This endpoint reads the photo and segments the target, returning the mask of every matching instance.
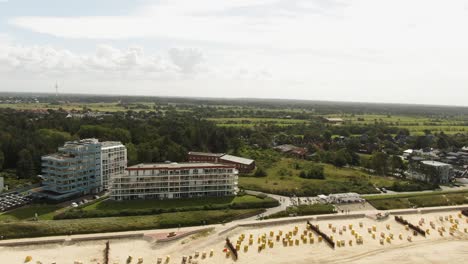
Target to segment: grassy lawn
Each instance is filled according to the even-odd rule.
[[[152,216],[133,216],[123,217],[97,218],[66,220],[26,221],[19,221],[0,224],[0,234],[8,239],[17,238],[47,236],[111,232],[152,229],[202,225],[205,224],[216,224],[231,221],[238,218],[251,216],[261,212],[261,209],[249,209],[245,210],[227,210],[205,211],[194,211],[186,212],[168,213]]]
[[[142,215],[154,215],[164,213],[203,210],[247,209],[258,208],[264,208],[273,207],[278,205],[278,201],[269,197],[261,198],[250,195],[242,195],[244,196],[220,197],[211,197],[187,199],[157,200],[144,200],[122,201],[104,200],[79,208],[69,210],[57,215],[56,219],[66,219],[83,218],[104,217]]]
[[[81,218],[89,218],[121,216],[146,215],[153,215],[171,212],[179,212],[205,210],[213,211],[215,210],[238,209],[245,209],[266,208],[273,207],[278,205],[278,201],[269,197],[261,198],[250,195],[244,195],[233,197],[216,197],[189,199],[160,200],[116,201],[102,199],[96,202],[77,208],[68,209],[62,208],[56,205],[32,205],[23,207],[1,214],[0,215],[0,222],[9,222],[25,220],[32,220],[37,212],[39,220],[68,219]]]
[[[468,204],[468,191],[461,191],[459,192],[434,192],[414,194],[381,195],[379,196],[369,196],[365,197],[367,201],[371,204],[376,208],[380,210],[401,209],[405,208],[420,207],[424,207],[443,206],[463,204]]]
[[[235,204],[249,204],[253,205],[257,204],[261,204],[267,201],[273,201],[275,200],[268,197],[263,199],[250,195],[246,195],[242,196],[220,197],[195,198],[191,199],[154,200],[142,200],[122,201],[104,200],[83,208],[84,211],[92,211],[96,210],[103,211],[126,210],[132,209],[136,210],[155,209],[160,209],[187,208],[203,206],[227,206]]]
[[[396,180],[392,178],[374,176],[362,171],[350,168],[340,168],[327,164],[321,164],[324,168],[325,180],[311,179],[304,179],[299,177],[300,172],[313,165],[312,161],[299,160],[291,158],[280,157],[273,155],[267,155],[268,161],[261,158],[257,161],[258,166],[265,168],[267,175],[266,177],[240,177],[239,180],[240,187],[247,189],[279,194],[290,195],[294,194],[302,196],[309,196],[323,194],[347,192],[368,193],[376,193],[375,185],[379,187],[391,187]]]
[[[289,207],[287,210],[273,214],[265,218],[268,219],[284,217],[287,217],[291,215],[299,216],[314,215],[325,214],[329,214],[334,213],[334,207],[333,205],[325,204],[316,204],[312,205],[302,205],[295,207]]]
[[[0,221],[12,221],[25,220],[32,219],[37,212],[39,220],[52,220],[56,210],[60,209],[60,207],[53,205],[30,205],[20,208],[16,209],[6,213],[0,214]]]
[[[393,198],[389,199],[386,199],[370,201],[368,202],[377,209],[380,210],[405,209],[403,208],[412,208],[411,204],[408,200],[408,198]]]

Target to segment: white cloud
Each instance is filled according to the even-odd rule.
[[[126,16],[56,17],[16,17],[8,22],[14,25],[41,33],[68,38],[113,39],[140,38],[148,38],[152,37],[225,43],[233,45],[255,45],[259,47],[266,45],[276,48],[296,49],[301,48],[334,48],[339,49],[344,47],[365,48],[408,48],[457,46],[462,47],[468,44],[467,37],[461,33],[468,24],[468,14],[466,10],[466,0],[455,0],[441,4],[439,0],[387,1],[363,0],[344,1],[330,0],[253,0],[249,1],[189,0],[170,0],[147,6]]]
[[[172,48],[169,52],[170,57],[173,63],[179,67],[183,73],[193,73],[196,69],[197,66],[202,62],[203,58],[201,51],[194,49],[188,49]]]
[[[34,76],[55,75],[86,79],[89,87],[106,86],[105,80],[118,80],[112,85],[133,92],[152,93],[152,87],[159,86],[159,94],[192,95],[192,90],[197,90],[197,95],[230,96],[251,96],[317,99],[421,102],[466,104],[468,80],[468,35],[464,34],[468,25],[468,0],[441,1],[437,0],[388,1],[366,0],[244,0],[230,1],[208,0],[163,0],[134,10],[125,16],[45,17],[17,17],[9,20],[10,25],[40,33],[80,41],[103,43],[118,39],[135,40],[143,46],[121,49],[108,45],[99,45],[95,52],[82,53],[51,47],[26,47],[9,44],[0,49],[0,68],[3,72],[2,80],[8,80],[26,72]],[[172,49],[156,54],[148,54],[145,45],[158,46],[161,41],[172,46],[198,47],[194,49]],[[427,99],[421,98],[421,94],[431,95]],[[133,82],[138,82],[138,89],[133,87]]]
[[[68,79],[74,75],[81,75],[82,77],[94,79],[133,78],[137,79],[141,78],[146,79],[170,79],[187,78],[183,75],[189,74],[195,77],[198,72],[196,66],[200,64],[202,55],[201,51],[190,49],[177,49],[159,54],[146,54],[142,47],[131,47],[125,50],[118,49],[109,45],[99,45],[94,53],[87,53],[79,54],[66,49],[62,49],[49,46],[24,46],[9,44],[0,45],[0,74],[23,76],[30,78],[60,76]]]
[[[120,49],[108,44],[97,45],[94,51],[80,53],[67,49],[50,46],[26,46],[18,44],[6,35],[0,35],[0,46],[0,77],[4,79],[14,78],[43,79],[59,77],[66,79],[84,78],[90,80],[112,80],[116,79],[139,80],[160,80],[169,81],[203,79],[248,79],[253,80],[270,79],[272,75],[265,67],[248,65],[245,61],[239,61],[237,57],[230,58],[220,53],[210,53],[214,58],[207,59],[207,57],[201,49],[195,48],[173,48],[153,54],[147,53],[143,47],[134,46],[124,49]],[[224,59],[231,60],[227,65]],[[256,61],[262,58],[255,58]]]

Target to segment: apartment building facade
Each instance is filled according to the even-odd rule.
[[[57,153],[48,155],[42,157],[42,179],[43,189],[47,195],[47,197],[55,200],[59,200],[81,194],[83,195],[99,191],[101,184],[101,145],[97,139],[85,139],[79,141],[67,142],[64,146],[59,148]]]
[[[437,161],[427,160],[422,161],[412,162],[411,161],[408,177],[409,178],[426,182],[436,184],[441,184],[449,182],[453,176],[453,169],[452,165],[444,163]]]
[[[250,173],[255,169],[256,165],[254,160],[236,156],[226,154],[222,153],[216,153],[194,152],[188,152],[187,156],[190,163],[217,163],[231,165],[235,166],[237,170],[241,173]]]
[[[125,146],[118,142],[100,142],[96,139],[84,139],[79,141],[66,142],[63,147],[59,148],[57,153],[43,156],[41,160],[42,170],[42,191],[37,195],[53,200],[63,200],[71,197],[96,193],[102,191],[114,175],[118,174],[124,171],[127,163]]]
[[[182,198],[224,196],[236,195],[238,190],[238,172],[235,166],[210,163],[165,163],[161,164],[141,164],[126,168],[126,174],[121,175],[114,178],[111,184],[110,198],[114,200],[155,199],[165,199]]]
[[[107,141],[109,142],[101,142],[101,185],[103,189],[108,190],[110,186],[110,182],[112,178],[125,173],[125,170],[127,166],[127,150],[125,146],[120,142]]]

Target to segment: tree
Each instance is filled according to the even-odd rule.
[[[416,139],[416,140],[413,145],[413,148],[416,149],[423,149],[429,147],[431,143],[429,137],[425,136],[418,136]]]
[[[309,170],[300,172],[299,177],[309,179],[325,179],[324,171],[324,167],[319,165],[314,165],[314,166],[309,169]]]
[[[267,174],[265,170],[261,167],[258,167],[255,172],[254,175],[256,177],[263,177],[267,176]]]
[[[256,144],[261,147],[263,148],[267,148],[270,144],[271,141],[269,139],[267,135],[265,135],[265,133],[258,132],[254,132],[251,137],[250,139],[250,143],[252,144]]]
[[[332,136],[332,133],[328,130],[327,130],[323,133],[323,137],[325,141],[330,141]]]
[[[132,143],[128,143],[130,144],[126,144],[127,152],[128,165],[131,166],[137,164],[138,160],[138,153],[136,148],[134,144]]]
[[[403,170],[404,169],[404,165],[403,161],[399,156],[393,155],[392,155],[390,159],[390,169],[393,174],[399,170]]]
[[[242,146],[242,142],[240,138],[238,137],[234,137],[230,142],[230,146],[232,150],[233,155],[240,155],[240,150]]]
[[[372,166],[373,168],[376,172],[377,173],[381,175],[386,175],[388,172],[388,155],[382,152],[377,152],[372,155]]]
[[[440,135],[439,136],[437,140],[437,148],[442,149],[447,149],[449,146],[449,144],[447,140],[444,136]]]
[[[338,167],[342,167],[348,164],[348,160],[351,161],[351,156],[347,153],[346,149],[341,149],[335,153],[335,157],[333,163],[334,165]]]
[[[0,150],[0,172],[3,168],[3,166],[5,158],[3,151]]]
[[[351,165],[355,166],[359,166],[361,164],[361,160],[360,156],[356,153],[352,151],[350,151],[348,152],[351,157],[351,161],[347,163],[349,163]]]
[[[22,149],[19,153],[18,155],[17,170],[17,175],[19,178],[23,178],[23,179],[32,177],[34,174],[34,163],[30,151],[26,149]]]
[[[360,146],[360,140],[358,138],[354,137],[355,138],[349,138],[349,139],[346,143],[346,147],[350,152],[354,152],[359,150]]]

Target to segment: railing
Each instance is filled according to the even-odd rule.
[[[211,188],[190,188],[186,189],[182,188],[145,188],[117,188],[113,187],[110,189],[114,192],[121,191],[119,192],[126,191],[149,192],[167,193],[168,192],[189,192],[204,191],[208,191],[229,190],[236,190],[235,186],[219,186],[221,187]]]
[[[320,230],[317,226],[312,225],[308,220],[307,223],[307,227],[313,231],[318,235],[322,237],[332,248],[335,248],[335,244],[331,238],[326,234],[321,231]]]
[[[405,220],[401,217],[395,216],[395,220],[399,223],[405,225],[406,225],[413,230],[425,237],[426,235],[425,231],[423,230],[419,227],[412,224]]]
[[[174,192],[166,192],[168,191],[160,192],[131,192],[133,193],[125,192],[123,193],[116,191],[113,190],[110,195],[110,196],[114,197],[123,196],[145,196],[156,195],[160,196],[171,193],[172,194],[190,194],[188,195],[193,194],[199,193],[202,195],[199,196],[204,196],[203,194],[206,193],[221,193],[225,195],[228,194],[233,194],[235,190],[210,190],[200,191]]]
[[[229,249],[232,253],[235,258],[236,261],[238,258],[238,253],[236,249],[232,244],[229,239],[230,238],[226,238],[226,244]]]

